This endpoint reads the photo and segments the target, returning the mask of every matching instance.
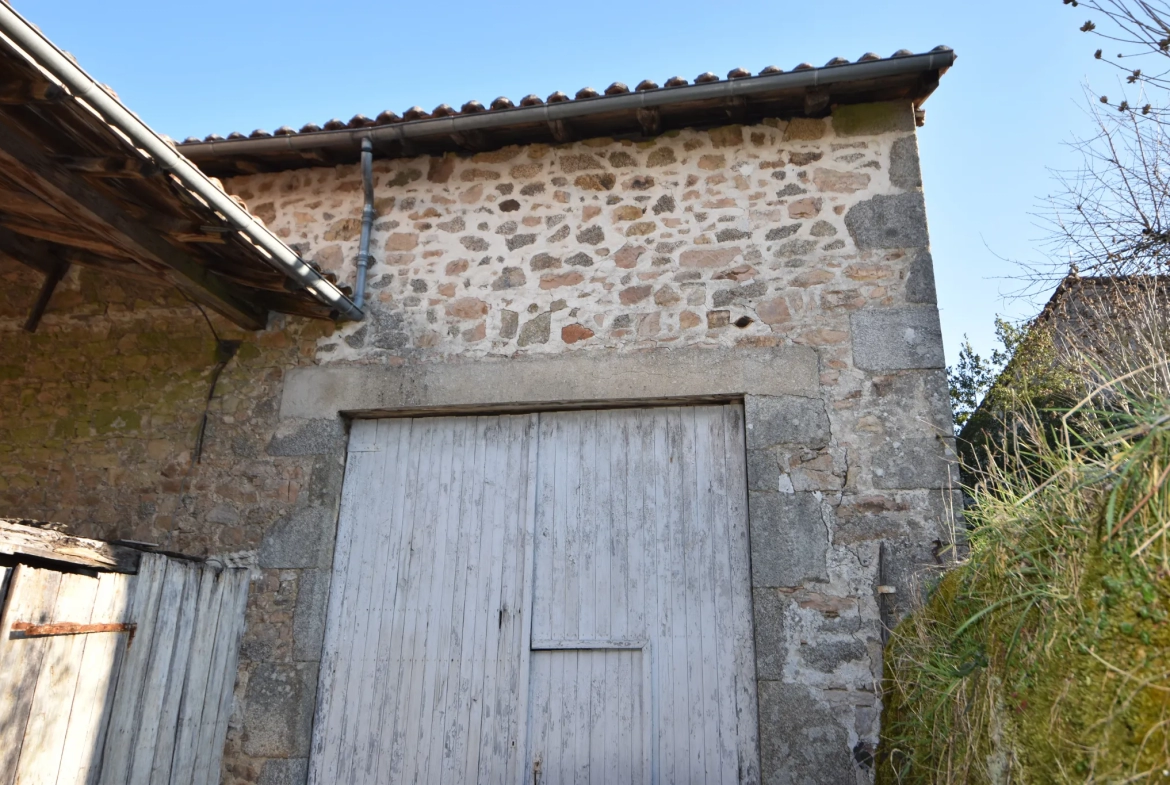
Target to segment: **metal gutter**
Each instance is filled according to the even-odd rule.
[[[0,31],[35,64],[66,87],[76,99],[84,102],[133,144],[152,157],[157,164],[222,215],[267,258],[270,264],[301,285],[342,318],[360,320],[364,314],[350,299],[303,260],[253,216],[240,206],[168,142],[147,126],[5,2],[0,2]]]
[[[407,142],[476,131],[486,131],[520,125],[572,120],[593,115],[640,109],[650,109],[675,104],[721,98],[730,99],[784,91],[830,86],[834,84],[902,76],[949,68],[957,57],[951,49],[941,49],[927,53],[760,76],[575,100],[565,102],[403,122],[390,125],[249,139],[188,143],[181,148],[194,158],[213,158],[315,149],[355,150],[365,138],[375,143]]]

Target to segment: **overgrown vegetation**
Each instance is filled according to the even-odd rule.
[[[1170,402],[1163,396],[1139,396],[1126,384],[1141,373],[1089,395],[1060,417],[1055,432],[1034,408],[1024,407],[1012,416],[1013,452],[985,465],[966,514],[970,533],[969,556],[935,586],[926,604],[893,631],[886,657],[886,704],[878,766],[878,783],[1074,783],[1170,782],[1170,482]]]
[[[1160,0],[1063,0],[1095,15],[1080,28],[1104,43],[1094,56],[1121,71],[1120,99],[1094,95],[1099,134],[1078,144],[1085,156],[1082,169],[1062,178],[1063,190],[1050,204],[1052,267],[1024,271],[1037,288],[1062,282],[1048,308],[1020,332],[998,323],[1003,349],[985,360],[967,347],[950,374],[966,493],[971,501],[964,513],[967,538],[951,571],[936,578],[922,605],[892,632],[886,655],[882,738],[877,757],[878,783],[1170,783],[1170,296],[1165,289],[1170,280],[1170,70],[1170,5]]]

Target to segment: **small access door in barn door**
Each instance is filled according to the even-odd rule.
[[[728,405],[547,413],[517,416],[401,419],[354,423],[342,505],[309,781],[361,785],[385,782],[452,783],[757,783],[755,690],[750,606],[742,409]]]

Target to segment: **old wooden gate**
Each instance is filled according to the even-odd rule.
[[[231,705],[248,584],[247,570],[229,570],[155,554],[141,554],[136,574],[88,570],[64,571],[45,561],[0,565],[0,784],[53,783],[60,785],[214,785],[220,780],[220,763]],[[0,535],[14,534],[8,525]]]
[[[758,781],[755,693],[750,602],[742,409],[736,405],[355,421],[344,489],[310,770],[311,783],[519,783],[733,783]]]

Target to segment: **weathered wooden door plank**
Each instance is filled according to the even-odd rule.
[[[538,479],[532,648],[580,651],[580,656],[541,661],[533,666],[530,717],[531,729],[528,777],[558,782],[628,781],[630,766],[617,761],[638,757],[637,774],[652,782],[717,783],[759,780],[755,757],[754,669],[744,655],[752,652],[747,555],[742,417],[738,406],[702,406],[601,412],[569,412],[541,414]],[[644,721],[627,720],[627,707],[606,702],[612,689],[643,695]],[[638,641],[645,644],[637,675],[614,653]],[[637,744],[626,747],[627,733],[637,733]]]
[[[56,636],[45,641],[43,658],[33,697],[16,774],[16,782],[23,784],[55,783],[60,769],[66,735],[79,676],[79,668],[86,640],[84,636]],[[59,590],[52,609],[50,623],[74,622],[84,624],[90,621],[96,599],[98,579],[84,575],[66,574],[61,576]]]
[[[57,785],[91,785],[97,781],[102,762],[102,749],[113,703],[113,694],[122,657],[131,640],[130,634],[100,634],[85,637],[80,674],[69,724]],[[99,583],[91,623],[102,624],[127,625],[131,610],[131,594],[136,577],[132,575],[103,572],[98,579]]]
[[[13,638],[11,627],[16,620],[48,624],[51,619],[62,577],[58,572],[31,568],[19,563],[14,569],[3,614],[0,618],[0,683],[0,785],[11,785],[15,780],[36,686],[49,638]]]
[[[519,682],[529,635],[525,585],[530,559],[531,524],[523,522],[533,506],[522,478],[533,464],[535,416],[438,419],[384,420],[369,444],[369,430],[351,443],[337,547],[310,776],[312,782],[505,782],[520,776],[526,716],[520,712]]]
[[[200,567],[172,560],[170,567],[178,567],[182,582],[177,609],[177,617],[170,656],[165,664],[160,662],[160,669],[166,667],[165,676],[158,679],[162,696],[158,704],[159,708],[158,728],[149,779],[150,785],[169,785],[171,777],[181,703],[187,683],[188,670],[193,640],[194,625],[198,610],[199,578]],[[196,700],[206,701],[206,695],[198,695]]]
[[[228,724],[232,711],[241,642],[244,634],[250,575],[247,569],[224,570],[222,579],[226,582],[217,630],[213,669],[215,690],[208,689],[207,705],[202,715],[206,718],[214,711],[216,722],[204,724],[211,732],[210,741],[202,736],[198,752],[197,764],[206,757],[205,779],[194,781],[196,785],[217,785],[220,780],[220,772]]]

